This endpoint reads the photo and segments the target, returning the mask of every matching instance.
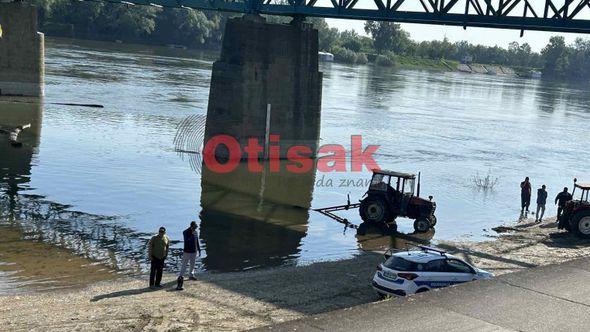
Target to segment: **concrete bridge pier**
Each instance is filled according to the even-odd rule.
[[[309,24],[298,21],[288,24],[269,24],[261,16],[247,15],[243,17],[227,20],[220,59],[213,64],[205,137],[205,142],[215,135],[230,135],[238,141],[243,151],[249,138],[256,138],[261,145],[269,140],[267,134],[280,135],[280,157],[284,159],[290,146],[301,145],[308,147],[314,157],[319,141],[322,75],[318,68],[318,32]],[[227,157],[227,149],[220,148],[214,153],[218,157]]]
[[[0,3],[0,96],[5,95],[39,97],[43,96],[44,90],[44,35],[37,31],[37,12],[35,7],[24,3]]]

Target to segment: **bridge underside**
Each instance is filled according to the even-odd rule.
[[[319,17],[343,19],[369,20],[459,26],[564,32],[590,33],[590,0],[410,0],[250,0],[130,0],[120,1],[110,1],[132,4],[190,8],[204,10],[289,16]]]

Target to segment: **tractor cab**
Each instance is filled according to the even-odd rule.
[[[360,208],[360,215],[364,222],[373,223],[387,223],[395,225],[395,221],[397,217],[406,217],[411,219],[415,219],[414,227],[417,232],[426,232],[437,223],[434,214],[436,207],[436,203],[432,201],[431,195],[428,200],[420,198],[420,175],[384,170],[373,170],[372,178],[365,198],[361,201]]]
[[[575,183],[574,192],[575,194],[575,189],[580,189],[581,193],[580,199],[576,201],[582,204],[589,204],[590,183]]]
[[[392,199],[401,201],[405,197],[407,197],[405,205],[409,204],[409,198],[414,196],[416,177],[414,174],[410,174],[381,170],[374,170],[372,178],[367,194],[373,191],[388,193]]]
[[[572,194],[573,200],[566,203],[563,213],[559,220],[559,228],[564,228],[582,238],[590,238],[590,204],[589,200],[590,188],[590,183],[578,183],[576,178],[574,181],[574,188]],[[577,188],[580,192],[579,199],[575,199]]]

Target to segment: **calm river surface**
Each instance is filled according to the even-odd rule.
[[[276,193],[272,202],[256,197],[260,189],[245,177],[221,178],[237,191],[212,189],[202,184],[201,174],[190,165],[189,158],[175,151],[174,138],[179,124],[190,115],[206,115],[212,62],[217,55],[144,46],[48,39],[46,45],[46,95],[43,106],[0,102],[0,125],[32,122],[33,128],[22,133],[26,146],[19,150],[1,147],[0,171],[3,194],[2,217],[28,237],[56,244],[123,269],[138,269],[144,261],[144,243],[160,225],[165,225],[177,251],[181,248],[182,230],[199,215],[203,202],[221,204],[217,209],[232,213],[232,217],[215,213],[202,215],[200,235],[205,251],[199,267],[203,270],[223,271],[341,259],[356,255],[359,250],[398,244],[396,238],[383,237],[369,241],[316,212],[290,206],[296,200],[316,208],[345,203],[348,192],[354,202],[365,193],[366,185],[341,187],[341,179],[369,179],[370,173],[319,173],[302,181],[291,179],[266,183]],[[422,195],[433,195],[438,205],[438,223],[433,239],[484,239],[495,234],[489,228],[519,219],[519,181],[530,175],[535,190],[542,184],[547,184],[550,201],[565,184],[571,187],[572,177],[590,180],[586,163],[590,156],[586,138],[590,116],[588,87],[493,76],[390,69],[322,63],[323,81],[321,144],[350,144],[350,134],[362,135],[364,143],[380,145],[376,161],[382,168],[410,172],[422,172]],[[499,181],[493,191],[478,191],[473,184],[473,176],[489,174]],[[56,105],[52,103],[102,104],[104,109]],[[412,233],[412,222],[399,220],[400,232]],[[357,211],[341,214],[358,224]],[[548,215],[554,215],[553,205],[549,204]]]

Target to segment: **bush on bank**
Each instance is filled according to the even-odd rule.
[[[394,66],[396,64],[395,57],[396,56],[391,53],[390,53],[382,55],[382,54],[376,56],[374,63],[379,66],[388,67]]]
[[[343,63],[352,64],[366,64],[368,61],[367,56],[363,53],[358,53],[341,46],[334,46],[332,49],[332,53],[334,56],[334,61]]]

